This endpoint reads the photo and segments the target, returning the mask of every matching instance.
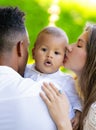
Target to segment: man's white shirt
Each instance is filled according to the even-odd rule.
[[[37,82],[27,78],[25,79],[23,78],[16,72],[11,68],[6,66],[0,66],[0,130],[55,130],[57,129],[54,123],[49,114],[46,106],[41,98],[39,94],[42,90],[41,87],[43,81]]]

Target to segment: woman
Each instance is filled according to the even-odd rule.
[[[80,128],[79,126],[78,130],[96,130],[96,25],[92,24],[88,24],[90,25],[87,25],[83,32],[78,39],[76,43],[67,48],[67,51],[64,62],[64,67],[70,69],[75,72],[78,78],[79,83],[81,87],[81,90],[83,94],[84,100],[84,106],[83,111],[81,117]],[[53,119],[57,125],[58,130],[72,130],[72,129],[67,113],[68,115],[68,102],[64,95],[59,93],[58,95],[58,90],[52,84],[50,85],[45,84],[45,86],[43,86],[43,88],[47,96],[44,96],[42,93],[41,96],[47,105],[50,113]],[[64,110],[65,108],[65,112]],[[66,122],[66,126],[65,124]]]

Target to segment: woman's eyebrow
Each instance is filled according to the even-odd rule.
[[[85,42],[85,40],[84,40],[80,38],[79,37],[78,42]]]

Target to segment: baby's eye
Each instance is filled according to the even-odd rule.
[[[45,52],[47,49],[45,48],[41,48],[41,50]]]
[[[57,55],[61,54],[59,52],[55,52],[56,56]]]

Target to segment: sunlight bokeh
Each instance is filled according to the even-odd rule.
[[[59,4],[63,6],[68,10],[70,8],[72,8],[71,13],[72,17],[73,17],[75,22],[78,23],[82,23],[82,18],[76,13],[75,9],[77,9],[81,12],[82,16],[85,16],[83,17],[88,18],[90,16],[94,16],[96,13],[96,0],[53,0],[51,5],[48,10],[49,15],[50,13],[49,20],[49,25],[55,26],[55,23],[58,19],[59,21],[60,8]]]
[[[55,23],[58,19],[59,21],[60,8],[58,4],[59,0],[53,0],[51,5],[48,9],[48,13],[50,14],[49,19],[49,26],[56,26]]]

